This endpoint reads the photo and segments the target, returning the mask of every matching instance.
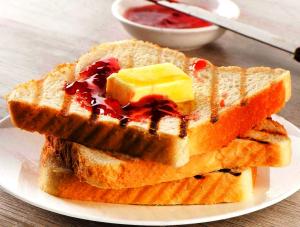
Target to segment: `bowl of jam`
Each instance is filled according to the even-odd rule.
[[[189,50],[196,49],[217,39],[225,32],[225,30],[211,23],[201,19],[196,18],[180,12],[154,4],[144,0],[116,0],[112,6],[112,13],[122,24],[128,33],[135,37],[135,38],[156,43],[162,46],[168,47],[181,50]],[[240,11],[238,6],[230,0],[182,0],[182,2],[188,3],[197,7],[200,7],[228,18],[235,19],[239,17]]]

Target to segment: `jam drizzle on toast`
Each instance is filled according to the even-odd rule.
[[[211,111],[211,115],[210,119],[211,123],[216,123],[218,120],[218,113],[219,105],[217,100],[218,92],[218,77],[217,70],[215,66],[212,66],[212,75],[211,90],[210,99]]]
[[[219,84],[218,73],[216,67],[212,65],[210,65],[212,73],[211,85],[210,96],[210,103],[211,111],[210,122],[215,124],[218,120],[219,116],[219,109],[224,107],[225,105],[225,101],[224,99],[226,95],[222,95],[224,96],[218,103],[218,88]],[[243,106],[247,105],[247,101],[246,97],[247,93],[247,76],[246,69],[242,68],[241,67],[240,74],[240,105]],[[198,72],[207,68],[209,66],[208,65],[205,59],[197,59],[194,63],[192,67],[192,69],[194,73],[193,75],[195,79],[199,82],[203,82],[203,79],[200,77]]]
[[[243,68],[242,67],[240,74],[240,92],[241,102],[241,106],[245,106],[247,103],[246,96],[246,92],[247,86],[246,88],[247,82],[247,77],[246,70]]]
[[[166,116],[171,116],[180,118],[180,130],[179,137],[184,138],[187,134],[187,125],[189,117],[180,113],[176,103],[164,96],[160,95],[150,95],[142,97],[139,101],[130,103],[121,107],[120,103],[117,100],[107,97],[105,92],[106,88],[106,79],[113,73],[117,73],[120,69],[120,68],[117,58],[107,58],[109,59],[100,60],[87,67],[86,69],[79,74],[79,79],[69,84],[67,83],[65,87],[65,91],[68,96],[76,95],[76,101],[80,103],[80,105],[90,111],[91,111],[91,120],[96,120],[99,115],[107,115],[119,119],[121,127],[125,127],[131,121],[143,121],[147,119],[150,119],[149,133],[155,135],[157,132],[159,121]]]

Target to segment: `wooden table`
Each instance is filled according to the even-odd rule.
[[[32,78],[38,78],[59,63],[73,61],[95,44],[106,41],[125,39],[130,37],[113,17],[110,12],[111,1],[105,0],[79,0],[75,1],[59,0],[18,0],[10,1],[0,0],[0,96],[3,97],[14,85]],[[300,65],[292,60],[291,56],[282,52],[231,33],[227,32],[223,37],[214,43],[187,54],[206,58],[218,65],[236,65],[247,66],[262,65],[286,68],[292,71],[293,97],[281,113],[281,115],[300,127]],[[279,0],[251,1],[235,0],[241,6],[241,15],[240,20],[279,34],[290,39],[295,39],[300,36],[299,26],[300,22],[300,2],[296,0],[283,1]],[[39,225],[47,226],[58,225],[66,226],[73,225],[96,226],[97,223],[71,218],[36,208],[21,201],[0,190],[0,225],[9,226],[18,224]],[[300,226],[300,191],[287,199],[269,208],[237,218],[205,224],[205,226]],[[4,99],[0,97],[0,118],[7,115],[6,105]]]

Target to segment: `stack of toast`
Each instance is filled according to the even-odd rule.
[[[8,106],[12,122],[19,128],[45,135],[45,143],[42,149],[40,163],[40,188],[46,192],[62,198],[110,203],[155,205],[198,204],[209,204],[244,201],[252,197],[256,176],[256,167],[279,167],[288,165],[291,157],[290,140],[284,127],[272,119],[271,115],[281,110],[291,95],[291,84],[289,71],[280,68],[258,67],[247,68],[235,67],[218,67],[206,60],[187,57],[182,53],[141,41],[128,40],[98,45],[74,63],[60,65],[41,79],[27,82],[16,87],[7,97]],[[148,117],[142,119],[136,118],[120,117],[112,107],[105,104],[108,93],[102,92],[106,85],[106,80],[93,81],[93,86],[97,84],[96,94],[86,95],[93,89],[90,84],[85,87],[95,75],[109,75],[107,80],[121,69],[139,68],[160,63],[170,63],[179,68],[191,78],[194,102],[176,103],[176,114],[169,114],[175,104],[164,106],[164,114],[157,119],[154,114],[158,111],[152,108]],[[108,67],[114,60],[119,64],[113,67]],[[92,74],[82,78],[92,69]],[[71,92],[66,89],[75,87]]]

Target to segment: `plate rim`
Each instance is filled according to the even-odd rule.
[[[52,208],[40,203],[33,201],[22,196],[10,190],[0,183],[0,189],[20,200],[33,206],[49,211],[66,216],[80,219],[85,220],[108,223],[112,224],[133,225],[155,226],[162,225],[168,226],[173,225],[182,225],[191,224],[204,223],[223,220],[240,216],[254,212],[266,208],[275,204],[287,198],[298,191],[300,188],[300,180],[293,189],[288,190],[284,193],[277,197],[269,201],[263,202],[257,205],[251,207],[236,211],[232,211],[228,213],[211,216],[210,217],[190,218],[178,220],[158,221],[132,220],[126,220],[111,218],[103,217],[101,216],[93,217],[83,214],[78,214],[58,209]],[[295,125],[284,118],[277,115],[273,115],[272,117],[279,121],[287,124],[291,127],[300,135],[300,129]],[[12,123],[9,115],[8,115],[0,120],[0,126],[5,123],[11,124],[14,128],[15,127]],[[53,197],[67,202],[73,200],[64,199],[60,198],[50,195],[39,189],[43,193],[47,194],[47,196]]]

